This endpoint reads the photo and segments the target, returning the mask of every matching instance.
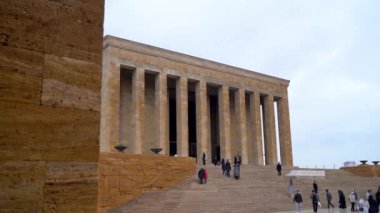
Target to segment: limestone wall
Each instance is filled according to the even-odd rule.
[[[370,177],[380,177],[380,165],[374,166],[376,165],[358,165],[360,166],[352,167],[342,167],[341,169],[345,171],[347,171],[359,176]]]
[[[99,142],[99,121],[103,20],[104,0],[84,1],[13,0],[0,2],[0,152],[0,211],[12,212],[96,212],[97,192],[97,181]]]
[[[195,159],[191,158],[177,157],[168,157],[161,155],[138,155],[122,153],[101,153],[99,163],[99,208],[101,212],[105,212],[107,209],[117,207],[127,202],[146,191],[157,188],[168,188],[194,175],[196,168]]]

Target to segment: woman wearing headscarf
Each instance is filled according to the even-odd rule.
[[[346,209],[346,203],[345,196],[342,190],[338,190],[339,200],[339,208],[344,209]]]
[[[369,213],[378,213],[378,205],[376,201],[373,197],[374,196],[370,195],[368,200],[369,206]]]

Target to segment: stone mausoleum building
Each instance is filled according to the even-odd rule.
[[[201,163],[202,154],[206,153],[208,164],[212,160],[231,159],[238,154],[242,156],[243,164],[268,165],[275,165],[279,161],[286,166],[293,166],[288,96],[287,89],[289,84],[287,80],[215,62],[163,49],[111,36],[105,36],[103,46],[103,66],[102,70],[100,152],[115,152],[114,146],[121,144],[127,146],[126,152],[137,154],[150,154],[152,148],[162,148],[160,154],[165,155],[184,157],[194,157]]]

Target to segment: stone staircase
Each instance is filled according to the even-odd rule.
[[[156,190],[148,192],[136,199],[116,209],[113,209],[108,212],[180,212],[198,213],[203,212],[274,212],[290,211],[294,209],[292,200],[287,193],[287,188],[290,177],[282,176],[278,176],[275,167],[263,167],[246,165],[241,167],[241,179],[239,180],[222,176],[220,168],[209,164],[206,168],[209,174],[208,184],[198,184],[196,175],[192,178],[168,190]],[[342,189],[348,199],[349,193],[355,188],[359,194],[363,194],[366,190],[371,189],[374,193],[380,184],[380,178],[373,178],[359,177],[340,170],[326,170],[326,177],[315,179],[311,177],[293,178],[294,190],[299,189],[304,199],[304,209],[311,209],[311,201],[309,197],[312,189],[312,182],[316,179],[319,189],[319,195],[321,200],[322,206],[326,206],[325,189],[328,188],[333,194],[333,203],[336,204],[338,199],[337,190]],[[283,175],[289,172],[291,169],[283,169]]]

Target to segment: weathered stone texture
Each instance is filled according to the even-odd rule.
[[[5,101],[15,101],[19,102],[39,104],[41,95],[43,68],[44,56],[40,53],[27,50],[2,46],[0,53],[0,100]]]
[[[188,79],[183,77],[182,77],[178,79],[177,78],[176,87],[176,104],[177,134],[177,152],[178,156],[185,157],[187,157],[189,153],[188,150],[189,146],[188,117]]]
[[[101,65],[79,60],[64,57],[60,57],[49,55],[45,55],[44,74],[43,86],[41,102],[43,105],[47,105],[69,107],[86,110],[91,110],[100,111],[100,85]]]
[[[111,153],[100,153],[99,174],[99,209],[104,213],[107,209],[117,207],[127,202],[141,194],[145,191],[156,188],[160,188],[162,189],[170,187],[194,175],[196,167],[195,160],[191,158],[186,158],[180,157],[174,158],[161,155],[140,155]]]
[[[274,105],[274,99],[273,95],[266,95],[268,96],[264,96],[264,107],[263,105],[264,110],[263,114],[264,114],[263,118],[264,126],[264,131],[265,151],[265,164],[268,165],[276,165],[277,163],[277,153],[276,132],[275,124]]]
[[[144,131],[144,140],[142,144],[142,153],[148,154],[152,153],[150,149],[159,147],[159,143],[158,145],[159,139],[159,126],[157,126],[156,108],[155,97],[155,76],[153,75],[146,75],[145,80],[145,102],[144,121],[143,125]]]
[[[3,190],[0,190],[0,200],[1,212],[81,212],[96,212],[96,206],[93,202],[97,200],[97,178],[98,172],[97,167],[97,163],[59,162],[33,161],[15,161],[11,162],[0,163],[0,186]]]
[[[0,161],[8,160],[57,161],[71,161],[74,159],[80,161],[97,161],[99,148],[98,146],[99,124],[99,113],[95,112],[70,109],[47,107],[31,104],[0,102],[0,127],[1,131],[0,156]]]
[[[84,1],[57,1],[35,0],[28,1],[20,0],[13,0],[11,1],[1,1],[0,4],[0,30],[2,46],[10,46],[40,52],[94,62],[98,64],[101,64],[102,44],[103,22],[103,16],[104,0]]]
[[[98,163],[76,162],[48,162],[46,170],[46,178],[44,187],[43,206],[43,212],[97,212],[97,207],[94,202],[97,200],[98,180]]]
[[[43,188],[45,180],[46,166],[46,162],[37,161],[33,162],[29,161],[14,161],[12,162],[0,162],[0,208],[0,212],[41,212],[43,204]]]
[[[241,144],[240,139],[239,128],[240,124],[238,118],[237,108],[236,103],[237,105],[236,95],[237,91],[235,90],[229,90],[229,95],[230,115],[229,120],[230,118],[230,144],[231,144],[230,148],[231,153],[231,157],[233,160],[235,155],[236,157],[241,151]]]
[[[356,175],[366,177],[380,177],[380,165],[358,165],[360,166],[352,167],[342,167],[341,169],[345,171],[347,171]]]
[[[99,149],[99,111],[99,103],[102,45],[104,0],[84,1],[13,0],[0,2],[0,160],[0,211],[13,212],[95,212],[97,207],[97,165]]]

